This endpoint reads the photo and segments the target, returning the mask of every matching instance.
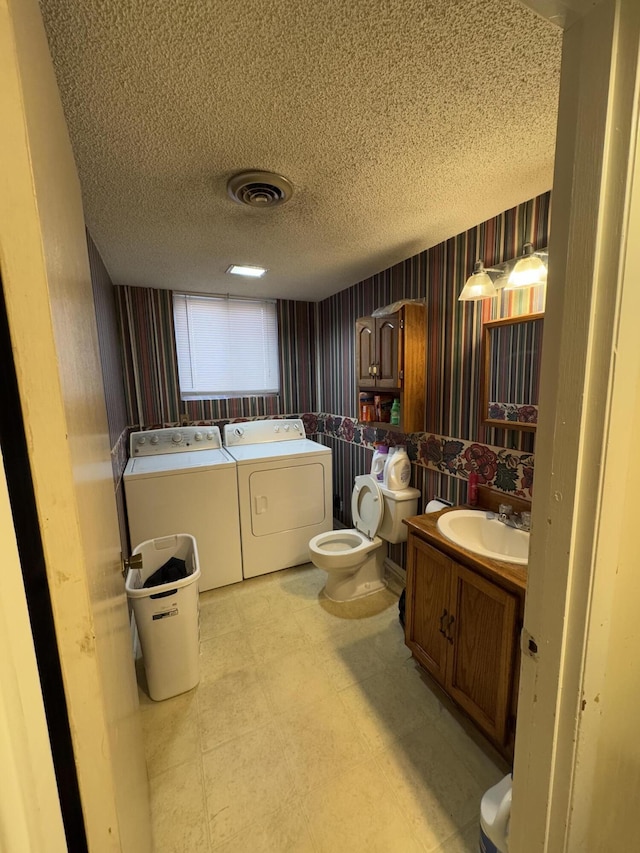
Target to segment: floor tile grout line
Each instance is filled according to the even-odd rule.
[[[213,840],[211,836],[211,825],[209,813],[205,773],[203,753],[200,751],[198,758],[200,769],[202,792],[204,803],[204,810],[206,822],[206,829],[209,851],[213,850]]]

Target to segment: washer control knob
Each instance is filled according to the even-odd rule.
[[[207,441],[208,440],[213,440],[214,436],[214,435],[213,431],[208,431],[206,434]]]
[[[194,437],[195,441],[201,441],[203,437],[203,434],[199,431],[195,433]]]
[[[284,426],[284,430],[287,431],[289,431],[290,428],[288,424]]]
[[[177,444],[176,445],[181,443],[183,439],[183,437],[181,433],[177,433],[173,434],[172,439],[173,444]]]
[[[275,427],[274,425],[274,432],[278,433],[280,429],[280,427],[276,425]]]
[[[241,437],[244,433],[244,429],[240,427],[236,427],[234,430],[234,434],[238,437]]]
[[[159,444],[159,437],[156,435],[154,435],[150,440],[152,445],[154,445],[154,446]]]
[[[146,444],[146,438],[144,437],[140,437],[137,439],[137,443],[138,445],[142,445]]]

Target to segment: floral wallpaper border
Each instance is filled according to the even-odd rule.
[[[493,420],[499,420],[530,424],[537,424],[538,420],[538,405],[505,403],[499,402],[489,402],[489,418]]]
[[[224,424],[253,420],[302,417],[307,437],[325,434],[349,443],[373,449],[374,444],[383,443],[389,446],[404,445],[412,462],[443,474],[466,480],[473,470],[477,473],[479,483],[525,499],[531,499],[533,492],[534,454],[501,447],[496,447],[466,440],[427,433],[405,434],[363,424],[351,418],[325,413],[304,413],[260,417],[194,421],[189,425],[218,425],[222,431]],[[178,427],[182,424],[166,422],[144,429]]]
[[[277,420],[297,418],[302,418],[307,436],[314,434],[317,430],[317,415],[310,413],[291,413],[289,414],[268,414],[249,417],[240,417],[221,419],[196,419],[183,422],[165,422],[141,426],[138,425],[129,427],[129,432],[136,431],[144,431],[163,428],[179,428],[182,426],[218,426],[222,434],[223,426],[229,423],[238,423],[259,420]]]
[[[533,492],[534,454],[501,447],[495,447],[466,440],[426,433],[403,434],[361,424],[350,418],[321,413],[317,417],[317,423],[313,424],[314,415],[305,415],[305,428],[315,425],[317,433],[323,433],[354,444],[373,447],[374,443],[383,443],[390,446],[405,445],[411,462],[445,474],[467,480],[471,471],[477,474],[479,483],[522,498],[531,499]]]

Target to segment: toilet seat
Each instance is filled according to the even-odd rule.
[[[355,477],[354,487],[352,493],[351,510],[355,528],[370,539],[374,538],[380,528],[384,512],[384,502],[383,495],[377,481],[370,475],[360,475]]]

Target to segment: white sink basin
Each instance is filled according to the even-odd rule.
[[[472,552],[494,559],[524,565],[528,564],[529,540],[529,533],[506,525],[485,511],[461,509],[445,513],[437,520],[437,526],[441,534],[456,544]]]

